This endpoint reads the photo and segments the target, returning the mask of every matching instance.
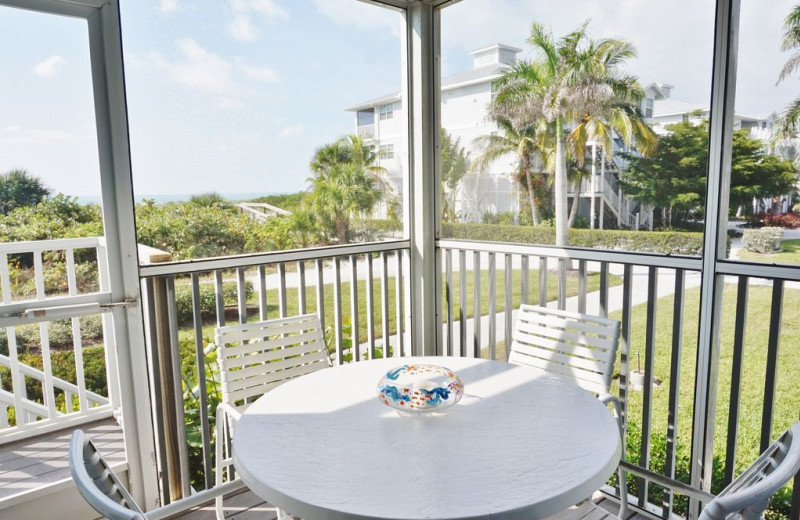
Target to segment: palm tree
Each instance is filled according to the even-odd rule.
[[[533,225],[538,225],[540,221],[537,199],[541,198],[542,192],[541,188],[537,190],[536,186],[542,186],[542,169],[536,166],[545,166],[552,161],[552,157],[546,144],[547,140],[544,132],[537,132],[536,126],[530,125],[518,129],[508,118],[497,116],[496,123],[501,133],[480,136],[473,141],[480,151],[480,155],[471,166],[474,170],[482,170],[498,159],[508,154],[516,155],[516,160],[514,176],[519,185],[524,184],[527,191],[531,212]],[[535,184],[531,173],[536,173],[537,179]]]
[[[543,25],[534,22],[528,42],[538,54],[534,61],[522,61],[505,72],[497,82],[498,90],[492,109],[494,119],[507,118],[518,128],[544,123],[555,135],[555,199],[556,243],[560,246],[568,245],[567,194],[567,146],[571,148],[573,157],[582,163],[586,143],[591,139],[604,142],[610,151],[612,137],[615,132],[627,145],[636,144],[640,151],[647,153],[655,144],[655,135],[645,122],[639,106],[645,93],[634,77],[622,73],[620,67],[626,60],[636,56],[635,50],[631,44],[623,40],[609,39],[593,40],[589,38],[586,23],[558,41]]]
[[[365,143],[360,136],[350,135],[316,149],[310,165],[313,175],[308,179],[311,184],[310,204],[320,221],[323,228],[327,230],[329,239],[334,237],[341,243],[347,243],[350,227],[351,215],[370,212],[384,196],[384,184],[379,176],[387,170],[377,164],[377,156],[372,147]]]
[[[784,65],[780,73],[779,78],[776,84],[780,83],[795,71],[800,65],[800,5],[796,5],[784,20],[783,35],[783,41],[781,47],[781,51],[794,51]],[[800,96],[789,104],[784,110],[778,122],[778,132],[781,137],[786,138],[793,138],[796,136],[798,123],[800,123]]]
[[[441,128],[440,146],[441,152],[441,186],[440,190],[441,200],[442,220],[455,221],[455,192],[461,179],[465,176],[469,169],[470,154],[464,150],[460,143],[460,138],[453,139],[451,135],[447,132],[445,128]],[[449,200],[446,195],[448,189],[451,195]]]

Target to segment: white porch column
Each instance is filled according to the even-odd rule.
[[[107,1],[87,18],[89,32],[103,207],[103,221],[106,238],[108,265],[108,289],[114,302],[138,302],[140,295],[127,117],[124,83],[118,0]],[[147,365],[143,331],[143,319],[140,305],[113,308],[113,331],[103,331],[113,335],[116,352],[118,384],[126,455],[129,468],[129,489],[135,499],[147,510],[157,506],[159,501],[155,456],[154,433],[151,415]]]
[[[441,321],[439,317],[438,261],[435,240],[439,233],[439,173],[436,167],[439,127],[439,13],[433,6],[418,1],[407,8],[408,71],[409,139],[409,179],[411,187],[409,201],[409,224],[411,248],[410,273],[411,344],[414,354],[434,355],[441,350]]]

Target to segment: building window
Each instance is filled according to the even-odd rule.
[[[379,150],[379,159],[383,160],[392,159],[394,158],[394,144],[388,144],[386,145],[380,145]]]
[[[379,116],[380,120],[385,120],[393,118],[393,111],[394,107],[393,104],[387,104],[383,105],[380,105],[379,110]]]
[[[652,118],[653,116],[654,99],[649,97],[647,97],[644,101],[644,117],[647,118]]]
[[[368,109],[366,110],[359,110],[357,113],[357,126],[366,126],[374,124],[374,109]]]
[[[687,114],[683,114],[682,117],[682,121],[684,122],[688,122],[689,120],[689,115]]]

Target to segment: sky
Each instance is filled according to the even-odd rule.
[[[307,188],[308,164],[315,148],[355,130],[354,114],[344,108],[387,93],[400,91],[402,14],[353,0],[120,0],[134,187],[137,196],[157,194],[218,193],[286,193]],[[86,25],[84,21],[0,7],[0,78],[0,173],[20,167],[39,177],[55,191],[84,197],[100,194]],[[559,37],[588,20],[592,38],[617,37],[633,42],[639,54],[625,67],[645,85],[654,82],[672,84],[675,99],[707,104],[710,95],[714,5],[713,0],[463,0],[442,11],[442,74],[449,75],[472,67],[468,52],[498,42],[524,49],[520,58],[533,57],[525,41],[532,21],[543,22]],[[763,116],[779,109],[800,93],[799,74],[776,87],[777,75],[788,54],[780,52],[781,23],[794,4],[788,0],[742,0],[736,108],[738,113]]]

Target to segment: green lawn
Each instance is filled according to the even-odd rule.
[[[781,251],[773,254],[762,254],[749,251],[743,248],[739,250],[737,255],[739,260],[744,260],[756,262],[790,264],[800,264],[800,239],[789,239],[781,241]]]
[[[771,287],[751,286],[749,292],[739,418],[739,430],[736,468],[743,469],[758,457],[766,367],[767,341],[769,332]],[[797,420],[800,401],[800,332],[800,290],[787,289],[785,293],[777,374],[777,387],[773,426],[773,439]],[[685,299],[678,416],[677,477],[688,483],[691,442],[691,429],[695,376],[699,289],[686,290]],[[658,300],[654,374],[662,383],[653,391],[651,468],[663,472],[665,451],[670,376],[673,310],[671,296]],[[736,286],[727,285],[724,292],[715,438],[714,492],[719,492],[726,449],[736,301]],[[628,459],[634,462],[639,460],[639,427],[642,423],[643,391],[630,392],[628,404]],[[637,349],[644,356],[646,304],[633,308],[632,323],[631,360],[634,365]],[[773,510],[780,511],[788,496],[785,492],[773,501]],[[658,504],[660,500],[651,493],[650,499]],[[611,316],[619,318],[619,312]]]
[[[367,315],[366,302],[367,282],[360,279],[357,284],[358,298],[359,342],[367,341]],[[382,296],[380,279],[375,279],[373,283],[374,318],[376,338],[382,338]],[[324,289],[324,314],[327,327],[334,324],[334,290],[332,284],[325,284]],[[395,277],[388,278],[389,322],[390,335],[396,332]],[[497,270],[495,308],[498,313],[505,310],[505,270]],[[342,282],[341,287],[343,320],[349,326],[351,313],[350,282]],[[518,307],[521,302],[521,271],[517,269],[512,272],[512,308]],[[276,288],[267,291],[267,307],[268,317],[279,317],[279,292]],[[538,301],[539,289],[539,270],[529,269],[529,302]],[[484,314],[488,311],[489,301],[489,274],[484,270],[481,274],[481,308]],[[288,289],[286,293],[287,307],[287,315],[299,314],[298,289]],[[474,313],[473,295],[474,279],[473,272],[468,270],[466,287],[468,300],[467,316],[472,317]],[[558,294],[557,273],[551,272],[547,278],[547,294],[549,300],[556,299]],[[309,287],[306,292],[306,312],[317,312],[316,287]],[[454,273],[452,292],[454,299],[454,316],[458,316],[460,308],[459,304],[460,284],[458,273]],[[567,297],[576,295],[578,290],[578,277],[570,273],[567,282]],[[587,276],[587,292],[597,291],[599,287],[599,274],[590,272]],[[253,294],[248,301],[250,320],[258,320],[257,295]],[[215,323],[206,323],[203,328],[203,335],[207,344],[212,341]],[[180,331],[180,339],[193,342],[193,330],[189,329],[192,324],[184,324],[185,329]],[[621,284],[621,278],[609,275],[609,285]],[[227,301],[226,305],[235,307],[236,301]],[[445,292],[443,283],[443,308],[445,308]]]

